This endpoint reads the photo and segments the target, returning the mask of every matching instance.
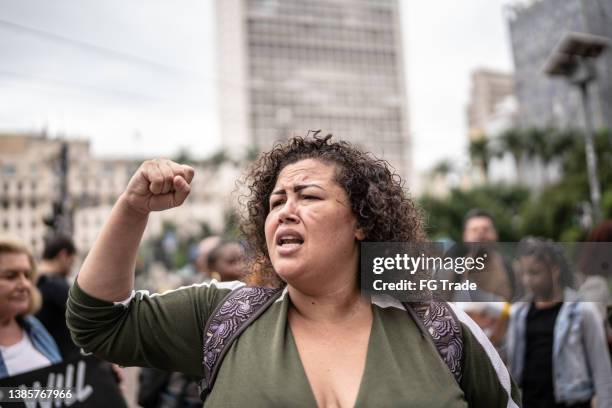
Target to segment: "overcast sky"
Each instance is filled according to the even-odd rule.
[[[17,0],[0,0],[0,131],[40,130],[46,127],[52,133],[91,138],[94,153],[102,155],[171,155],[181,148],[188,148],[196,156],[204,156],[218,150],[220,141],[216,102],[215,44],[212,0],[163,1],[159,0]],[[512,65],[507,29],[502,7],[508,0],[401,0],[410,116],[416,168],[424,170],[444,158],[465,162],[466,138],[465,110],[469,94],[470,73],[476,66],[511,71]]]

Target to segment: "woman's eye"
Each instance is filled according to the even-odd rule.
[[[271,208],[274,208],[284,203],[284,200],[276,200],[271,203]]]
[[[304,195],[303,198],[309,200],[319,200],[320,198],[316,196],[306,195]]]

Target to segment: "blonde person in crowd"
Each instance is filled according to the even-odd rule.
[[[57,363],[62,361],[61,355],[55,342],[42,324],[32,315],[40,308],[41,298],[36,286],[36,266],[31,253],[21,242],[8,237],[0,236],[0,378],[9,377]]]
[[[201,378],[205,407],[483,407],[517,407],[520,398],[507,370],[486,336],[465,313],[444,302],[427,304],[418,309],[387,296],[362,297],[359,284],[359,257],[361,241],[394,242],[424,242],[421,219],[401,180],[385,162],[346,143],[319,136],[312,137],[295,137],[261,154],[246,174],[246,210],[242,227],[259,282],[266,282],[266,287],[247,286],[241,282],[210,282],[155,295],[133,289],[134,261],[150,212],[181,206],[193,186],[193,168],[166,160],[147,161],[139,168],[116,203],[100,235],[86,259],[69,296],[67,318],[74,339],[89,352],[124,365],[151,366]]]

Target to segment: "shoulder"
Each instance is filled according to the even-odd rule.
[[[482,330],[466,313],[455,305],[448,303],[461,324],[463,343],[463,370],[462,387],[466,393],[466,398],[475,406],[485,406],[516,407],[519,400],[518,389],[496,349]]]
[[[32,315],[28,315],[21,318],[23,328],[29,333],[35,332],[40,333],[47,333],[47,331],[43,324],[37,318]]]

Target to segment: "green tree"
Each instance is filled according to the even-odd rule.
[[[526,150],[526,134],[520,128],[510,128],[503,132],[498,138],[500,145],[497,154],[498,156],[502,155],[506,152],[510,153],[513,158],[515,165],[516,177],[519,182],[524,180],[522,160]]]
[[[468,147],[469,156],[473,164],[477,166],[481,169],[485,182],[488,182],[488,173],[490,161],[493,155],[489,146],[489,142],[488,138],[484,135],[481,136],[470,141],[469,148]]]

